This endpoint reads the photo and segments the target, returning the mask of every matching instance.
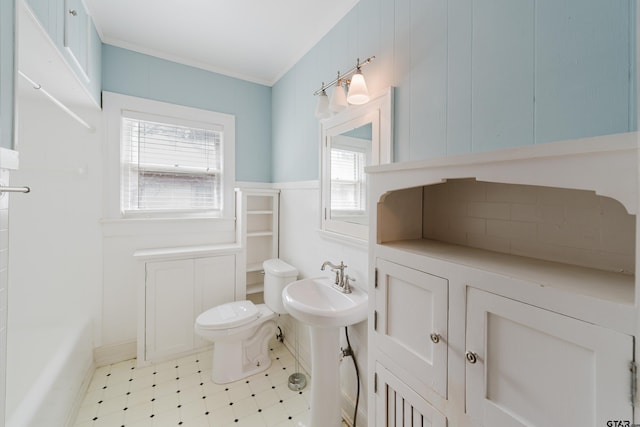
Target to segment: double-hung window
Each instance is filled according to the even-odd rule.
[[[124,213],[140,211],[157,212],[179,211],[188,212],[207,211],[213,213],[219,213],[222,207],[222,182],[223,128],[215,125],[206,126],[202,124],[198,127],[181,125],[164,118],[152,118],[132,112],[124,111],[122,119],[122,151],[122,178],[121,203]]]
[[[213,112],[113,94],[109,94],[109,99],[116,98],[119,107],[110,109],[117,112],[118,117],[112,117],[111,121],[118,123],[120,180],[119,191],[120,213],[126,217],[227,217],[232,210],[234,177],[233,168],[234,137],[235,133],[233,116]]]
[[[364,215],[366,208],[366,185],[364,169],[366,165],[366,153],[355,149],[335,148],[331,148],[331,210],[335,212],[340,212],[344,215]]]

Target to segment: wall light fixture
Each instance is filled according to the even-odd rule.
[[[331,112],[336,113],[340,112],[348,107],[347,99],[345,93],[343,83],[346,81],[340,77],[340,72],[338,72],[338,76],[336,80],[336,83],[333,89],[332,95],[330,100],[329,109]]]
[[[331,113],[329,109],[329,99],[325,89],[324,83],[323,81],[321,91],[318,95],[318,100],[317,102],[315,116],[319,119],[330,117]]]
[[[321,88],[313,93],[318,96],[318,101],[316,107],[316,117],[320,119],[328,117],[333,113],[337,113],[347,108],[349,104],[358,105],[367,103],[370,99],[366,83],[361,68],[375,59],[375,56],[371,56],[361,63],[358,57],[356,66],[342,74],[338,71],[336,79],[326,85],[323,82]],[[326,88],[334,86],[331,97],[329,101],[326,93]],[[349,94],[345,94],[345,87],[347,88]]]

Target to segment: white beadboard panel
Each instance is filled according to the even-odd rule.
[[[318,123],[311,118],[316,98],[310,95],[320,84],[334,78],[336,70],[346,70],[353,66],[355,59],[375,55],[377,60],[363,69],[370,91],[374,93],[390,86],[395,87],[394,124],[394,157],[396,161],[418,160],[599,135],[628,132],[636,129],[635,48],[633,15],[635,0],[571,0],[563,3],[552,0],[394,0],[362,0],[273,87],[273,178],[275,182],[314,179],[318,177]]]
[[[473,0],[451,0],[446,3],[448,7],[447,22],[447,46],[448,50],[447,65],[448,69],[447,78],[447,155],[453,155],[470,152],[472,136],[470,126],[464,124],[471,123],[472,110],[471,106],[472,82],[472,58],[471,54],[472,44],[473,19],[472,8]]]
[[[533,51],[534,29],[534,0],[519,1],[503,0],[482,0],[473,2],[472,93],[472,151],[483,151],[533,143],[534,56]]]
[[[631,63],[630,48],[633,38],[633,27],[629,27],[632,1],[589,1],[586,8],[584,0],[563,1],[537,1],[535,11],[536,30],[535,39],[535,85],[536,89],[535,110],[535,127],[536,143],[614,133],[629,126],[631,112],[629,106],[629,94],[632,88],[630,74]]]
[[[394,143],[394,159],[411,159],[411,144],[407,143],[411,140],[411,94],[413,89],[411,77],[411,57],[410,53],[411,39],[411,1],[405,2],[393,2],[394,8],[394,30],[392,38],[394,44],[393,51],[393,79],[391,85],[396,87],[394,94],[394,142],[402,141],[402,143]]]
[[[162,221],[146,224],[142,221],[136,234],[136,228],[130,222],[105,224],[102,246],[103,258],[102,324],[101,339],[97,342],[97,346],[109,346],[132,341],[137,339],[138,311],[137,294],[140,281],[144,281],[144,275],[141,274],[143,261],[133,256],[137,251],[177,247],[188,247],[226,245],[232,245],[235,241],[235,232],[232,223],[224,223],[222,231],[217,225],[219,221],[172,221],[169,227],[163,225]]]
[[[411,0],[411,33],[410,47],[411,69],[411,99],[410,106],[411,140],[419,143],[411,145],[411,158],[423,158],[429,156],[444,156],[447,152],[446,118],[447,86],[447,3],[439,0]]]

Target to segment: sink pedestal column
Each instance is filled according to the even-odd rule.
[[[341,396],[339,366],[339,335],[340,329],[336,327],[310,327],[311,351],[311,395],[309,427],[341,427],[341,417],[340,400]]]

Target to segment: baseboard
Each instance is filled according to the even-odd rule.
[[[76,423],[76,419],[83,403],[88,389],[94,375],[96,367],[95,363],[92,363],[86,370],[84,377],[81,384],[74,401],[73,405],[70,409],[69,416],[65,425],[68,427],[73,427]]]
[[[96,367],[100,367],[135,358],[137,354],[137,341],[124,342],[126,343],[115,344],[99,347],[94,349],[94,363]]]

